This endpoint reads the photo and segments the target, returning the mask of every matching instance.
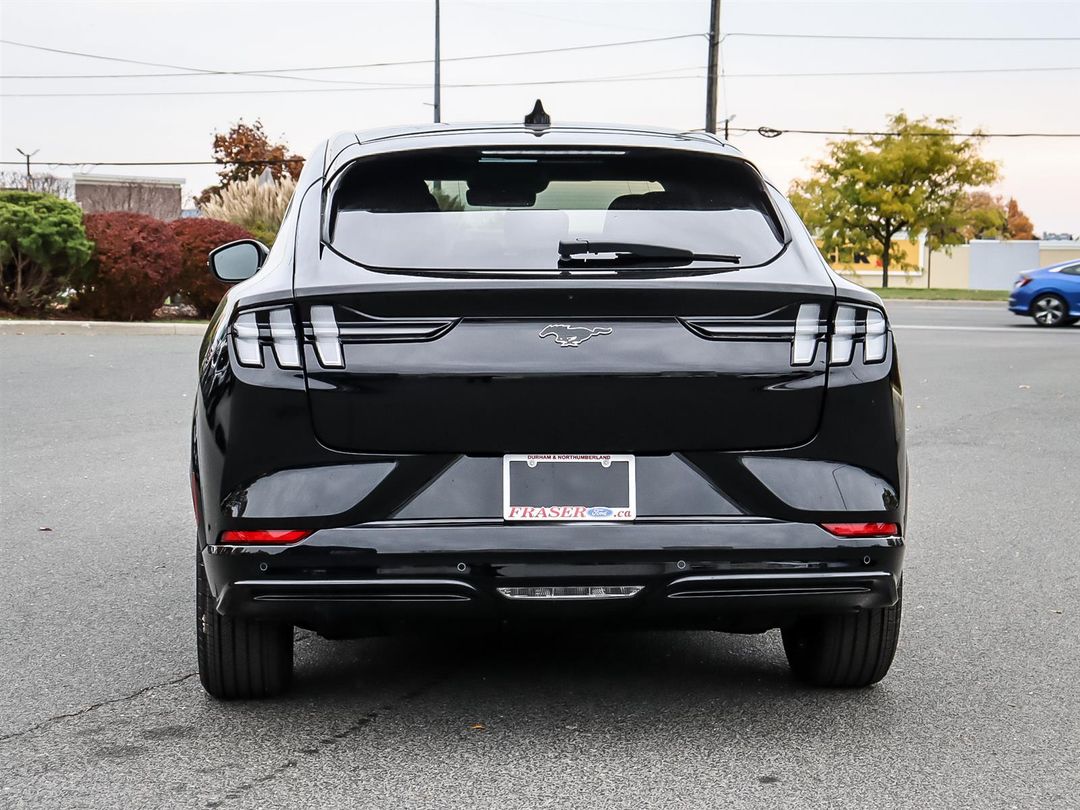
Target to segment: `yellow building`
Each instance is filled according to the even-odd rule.
[[[943,250],[929,251],[921,237],[914,240],[906,237],[895,241],[904,256],[902,264],[889,266],[889,287],[956,289],[1008,289],[1016,274],[1022,271],[1080,259],[1080,241],[1025,241],[1016,266],[1003,273],[999,271],[993,280],[988,280],[985,265],[990,253],[1017,253],[1009,247],[1020,247],[1017,240],[981,240]],[[881,287],[881,259],[878,255],[860,256],[842,250],[832,255],[824,254],[835,271],[867,287]],[[974,268],[972,262],[973,251],[976,255]]]

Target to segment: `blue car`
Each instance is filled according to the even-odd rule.
[[[1039,326],[1046,327],[1068,326],[1080,320],[1080,261],[1074,260],[1022,273],[1015,283],[1009,299],[1009,308],[1014,314],[1031,316]]]

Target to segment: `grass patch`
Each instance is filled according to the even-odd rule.
[[[1008,300],[1010,291],[1006,290],[939,289],[891,288],[869,288],[884,299],[946,300],[951,301],[985,301],[1004,302]]]

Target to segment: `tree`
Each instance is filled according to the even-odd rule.
[[[52,174],[47,174],[34,173],[30,179],[30,191],[48,194],[69,200],[74,198],[74,185],[72,180],[68,178],[58,177]],[[0,187],[7,189],[13,189],[26,190],[27,179],[25,172],[15,171],[0,172]]]
[[[248,230],[256,238],[268,245],[272,245],[296,186],[295,180],[287,177],[275,181],[268,178],[252,178],[234,182],[201,206],[202,213],[207,217],[232,223]]]
[[[180,271],[181,255],[177,241],[167,224],[150,216],[128,212],[88,214],[85,219],[87,233],[94,242],[94,252],[86,269],[75,307],[93,317],[123,320],[143,320],[151,318],[154,311],[175,288],[175,280]]]
[[[84,229],[82,212],[74,203],[46,194],[12,190],[0,192],[0,304],[15,311],[31,310],[42,306],[68,285],[70,277],[86,263],[93,247]]]
[[[975,239],[1000,239],[1006,235],[1007,227],[1005,207],[1000,197],[996,197],[985,191],[975,191],[963,196],[958,207],[963,220],[962,233],[966,242]]]
[[[910,119],[901,112],[889,118],[888,135],[874,135],[829,142],[827,158],[813,165],[810,179],[793,183],[791,201],[811,230],[816,232],[826,253],[846,245],[882,256],[882,286],[887,288],[890,263],[903,260],[894,240],[899,232],[932,232],[941,244],[960,243],[958,208],[968,188],[989,184],[997,178],[997,164],[979,158],[979,138],[958,138],[954,119]]]
[[[207,266],[208,254],[213,249],[227,243],[252,236],[247,230],[228,222],[204,218],[184,218],[170,222],[169,226],[178,244],[181,254],[181,271],[174,281],[175,290],[184,296],[185,301],[195,307],[201,316],[210,316],[227,289],[226,285],[215,278]]]
[[[1008,238],[1019,240],[1034,240],[1034,225],[1024,212],[1020,208],[1015,198],[1010,198],[1007,204],[1006,215],[1007,224],[1006,231]]]
[[[304,160],[298,154],[287,155],[289,147],[284,143],[271,143],[260,120],[256,119],[255,124],[246,124],[242,119],[225,133],[215,133],[213,140],[213,159],[224,167],[218,173],[220,184],[206,188],[194,201],[200,208],[213,197],[234,183],[259,176],[265,169],[269,169],[274,180],[288,177],[294,180],[298,179]]]

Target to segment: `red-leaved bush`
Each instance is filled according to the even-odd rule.
[[[178,243],[181,253],[181,271],[174,283],[175,290],[183,295],[185,301],[195,307],[201,316],[207,317],[212,314],[228,286],[216,279],[207,266],[208,255],[211,250],[229,242],[252,237],[248,231],[237,225],[219,220],[200,218],[189,218],[172,221],[169,225]]]
[[[151,318],[154,311],[175,288],[175,280],[180,271],[182,253],[168,224],[147,215],[125,212],[87,214],[84,221],[88,237],[95,245],[85,276],[85,282],[78,295],[77,309],[94,318],[122,320],[145,320]]]

